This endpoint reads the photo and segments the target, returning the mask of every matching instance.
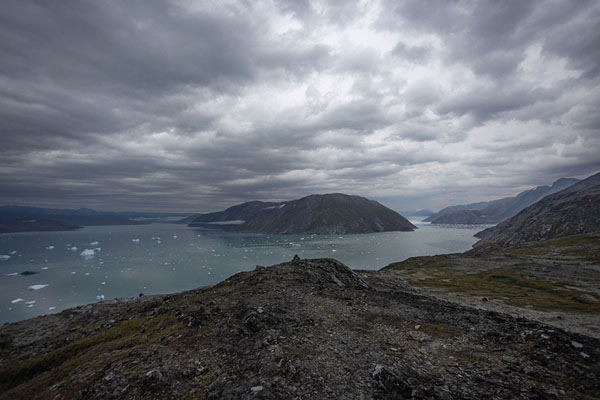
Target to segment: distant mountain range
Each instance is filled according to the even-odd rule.
[[[534,203],[549,195],[560,191],[571,186],[580,180],[573,178],[561,178],[556,181],[550,186],[539,186],[533,189],[522,192],[514,197],[509,197],[487,202],[481,202],[447,207],[425,219],[424,221],[434,224],[494,224],[502,221],[515,215],[525,208]]]
[[[81,227],[74,225],[51,220],[43,219],[21,218],[5,220],[0,220],[0,233],[32,232],[35,231],[65,231],[74,230]]]
[[[58,209],[23,206],[5,205],[7,206],[0,206],[0,221],[4,221],[22,219],[31,219],[48,220],[63,224],[79,226],[108,225],[131,225],[155,222],[160,222],[162,219],[170,217],[181,217],[188,214],[172,213],[140,212],[117,212],[97,211],[89,208],[69,209]]]
[[[375,201],[361,197],[335,193],[337,194],[312,195],[296,200],[281,202],[271,202],[253,201],[231,207],[223,211],[200,215],[188,226],[215,228],[243,232],[275,234],[340,234],[363,233],[390,231],[411,231],[417,228],[401,215]]]
[[[479,232],[475,236],[481,239],[475,246],[491,243],[495,243],[503,247],[513,246],[520,243],[546,240],[581,234],[600,233],[600,172],[559,192],[548,196],[523,210],[515,216],[495,226]]]

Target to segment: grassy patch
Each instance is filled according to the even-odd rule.
[[[571,257],[585,261],[600,262],[600,235],[580,235],[534,243],[506,251],[506,255],[523,256],[532,256],[547,255],[566,256]]]
[[[423,279],[409,279],[414,284],[420,286],[441,288],[454,292],[472,295],[506,299],[506,303],[521,307],[530,306],[536,309],[548,311],[561,311],[581,313],[600,313],[600,299],[594,300],[578,291],[561,287],[553,283],[529,278],[521,275],[511,268],[495,269],[473,273],[458,273],[448,269],[433,271],[430,277]]]
[[[458,336],[463,335],[465,332],[463,328],[453,325],[442,323],[426,323],[421,325],[420,330],[421,330],[431,336],[442,339],[451,339]]]
[[[57,389],[74,394],[101,368],[101,364],[111,362],[128,353],[132,348],[152,342],[164,336],[181,329],[181,325],[173,315],[160,315],[156,317],[137,318],[123,322],[121,324],[36,357],[22,361],[0,372],[0,389],[7,398],[11,398],[11,392],[5,392],[12,388],[19,391],[14,393],[14,398],[21,397],[27,398],[47,389],[58,382]]]

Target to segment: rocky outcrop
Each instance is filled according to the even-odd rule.
[[[276,203],[257,202],[249,202],[229,208],[223,211],[199,216],[190,226],[227,229],[242,232],[277,234],[343,234],[366,233],[389,231],[411,231],[417,228],[401,215],[375,201],[361,197],[342,194],[328,194],[324,195],[312,195],[296,200]]]
[[[513,216],[530,205],[549,195],[560,191],[571,186],[580,180],[572,178],[560,178],[550,186],[541,186],[519,193],[517,196],[504,198],[488,202],[483,202],[447,207],[425,219],[426,222],[430,222],[434,224],[443,224],[447,223],[460,224],[495,224]]]
[[[91,399],[253,399],[341,399],[384,399],[401,398],[424,399],[497,399],[592,398],[600,389],[600,341],[520,318],[458,305],[419,294],[409,287],[395,271],[353,271],[334,259],[295,259],[290,262],[238,274],[213,287],[167,296],[143,296],[136,299],[103,302],[0,327],[0,399],[37,399],[60,398]]]
[[[478,232],[475,236],[481,239],[475,246],[494,243],[499,246],[508,247],[527,242],[541,241],[575,235],[600,232],[600,172],[562,191],[546,197],[538,202],[528,207],[515,216],[493,227]]]

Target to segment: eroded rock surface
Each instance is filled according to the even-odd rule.
[[[3,326],[0,330],[1,399],[34,398],[125,399],[159,398],[238,399],[383,399],[402,398],[425,399],[516,399],[593,398],[600,392],[600,341],[521,318],[462,306],[417,293],[394,271],[353,271],[334,259],[295,260],[290,262],[238,274],[213,287],[164,296],[145,296],[135,299],[108,302],[67,310],[61,313]]]

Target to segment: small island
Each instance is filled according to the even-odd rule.
[[[239,232],[275,234],[352,234],[395,231],[412,231],[418,228],[401,215],[377,202],[363,197],[334,193],[335,194],[312,195],[296,200],[281,202],[271,202],[253,201],[231,207],[223,211],[200,215],[188,226],[194,227],[215,228]]]

